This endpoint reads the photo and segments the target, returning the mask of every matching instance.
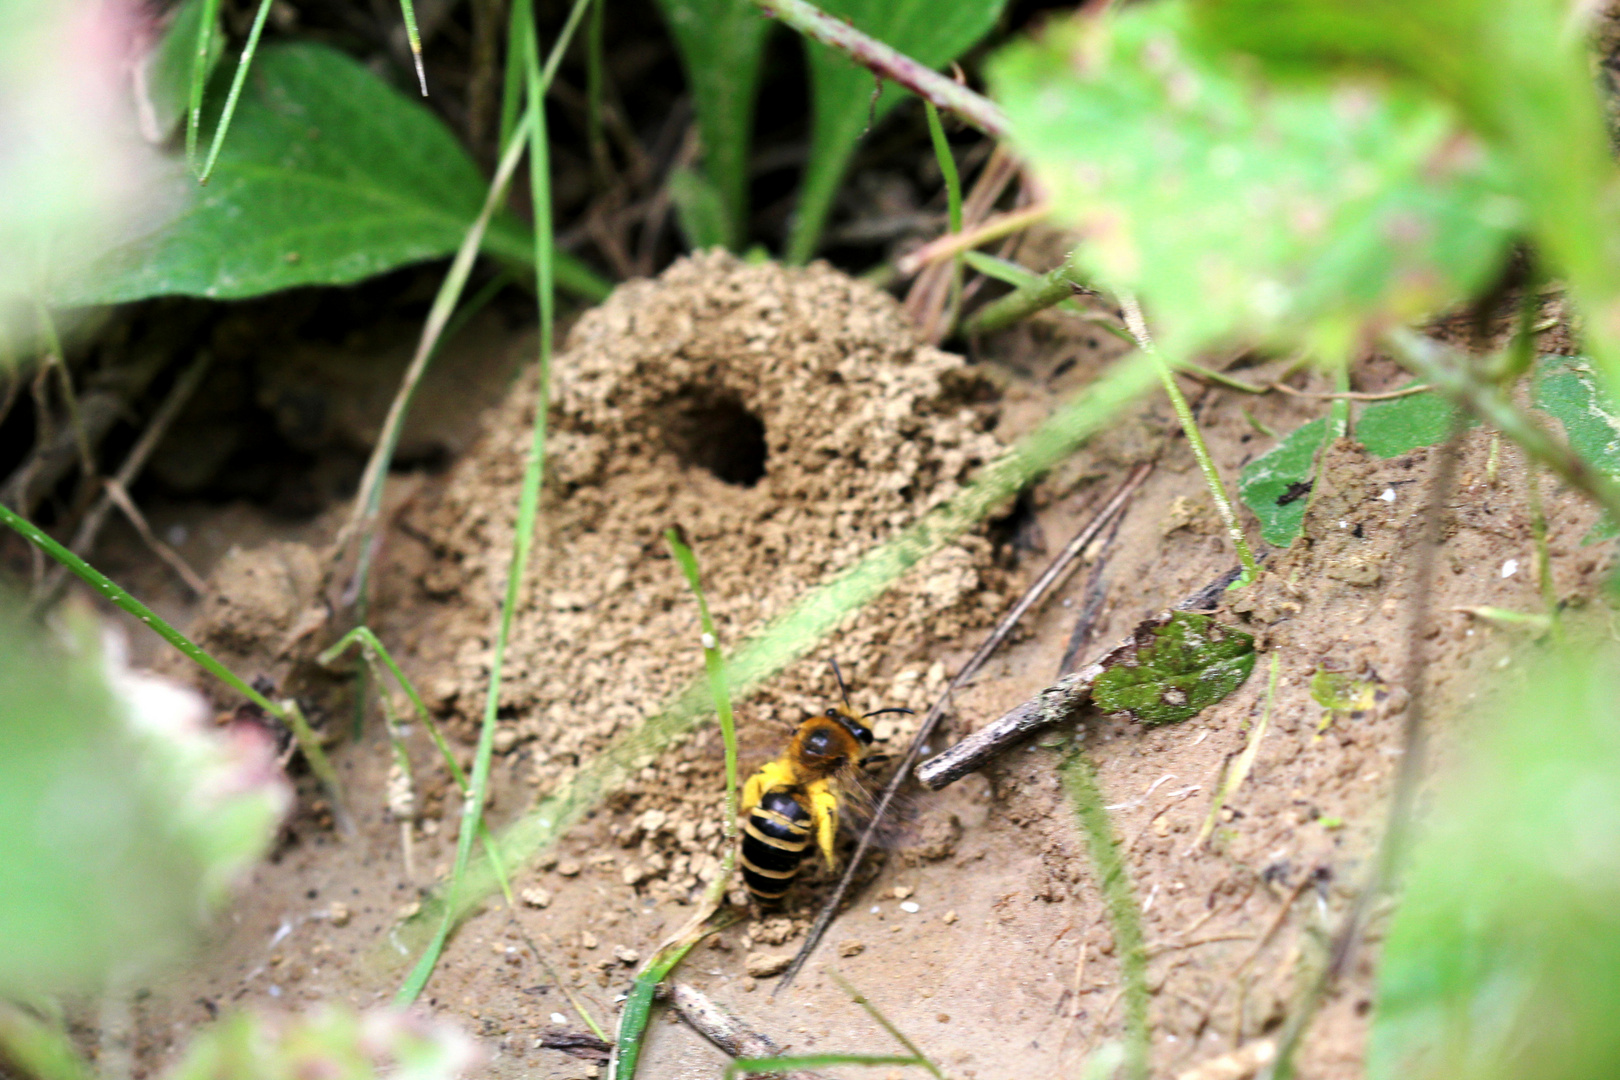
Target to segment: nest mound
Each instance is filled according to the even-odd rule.
[[[710,253],[679,262],[656,280],[627,283],[577,324],[557,361],[540,526],[524,605],[517,616],[501,695],[502,745],[528,754],[543,795],[614,734],[636,724],[700,672],[695,605],[661,538],[663,528],[680,523],[703,564],[704,586],[723,640],[733,647],[818,584],[956,492],[976,468],[998,453],[991,388],[957,357],[918,343],[894,300],[825,266],[793,270]],[[471,720],[482,710],[492,629],[500,600],[534,401],[527,381],[493,414],[478,444],[452,471],[440,498],[416,510],[407,525],[428,539],[436,556],[419,583],[458,616],[434,632],[452,672],[435,693],[445,710]],[[988,540],[970,533],[922,563],[828,643],[849,677],[858,706],[919,705],[943,680],[943,667],[929,664],[931,647],[989,621],[1004,603]],[[742,709],[745,727],[772,715],[792,723],[836,693],[820,661],[784,672]],[[880,734],[905,735],[906,726],[889,723]]]

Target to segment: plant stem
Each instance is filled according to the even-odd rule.
[[[1404,328],[1387,332],[1383,340],[1399,363],[1439,392],[1464,407],[1519,446],[1530,459],[1540,462],[1561,480],[1589,496],[1616,520],[1620,520],[1620,488],[1613,479],[1592,468],[1567,446],[1555,440],[1493,386],[1475,378],[1452,349]]]
[[[897,83],[939,108],[953,113],[969,124],[997,139],[1005,138],[1009,130],[1007,117],[991,100],[936,72],[803,0],[753,0],[759,8],[805,36],[842,52],[883,79]]]
[[[1097,784],[1094,767],[1083,751],[1076,749],[1062,767],[1063,781],[1086,840],[1094,872],[1109,916],[1124,985],[1127,1075],[1134,1080],[1146,1080],[1148,1073],[1149,1030],[1148,1025],[1149,996],[1146,981],[1147,956],[1141,925],[1141,916],[1124,858]]]
[[[66,568],[105,598],[146,625],[191,660],[287,726],[292,732],[312,771],[322,783],[332,801],[335,819],[344,831],[352,831],[352,824],[343,801],[339,778],[295,701],[289,698],[277,703],[258,691],[164,620],[138,599],[27,520],[0,502],[0,523],[9,527]]]
[[[222,112],[217,122],[208,156],[198,179],[200,184],[206,185],[210,178],[232,119],[265,23],[272,5],[272,0],[261,0],[260,4],[242,53]]]
[[[1231,587],[1241,588],[1253,583],[1259,577],[1259,567],[1254,557],[1187,401],[1176,382],[1172,368],[1154,345],[1135,297],[1127,293],[1120,297],[1127,326],[1142,350],[1156,358],[1161,380],[1199,466],[1243,569],[1243,574]]]
[[[1072,255],[1062,264],[978,310],[962,324],[961,331],[968,335],[990,333],[1003,329],[1039,312],[1090,290],[1075,283],[1071,263]]]

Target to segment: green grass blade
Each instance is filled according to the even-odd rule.
[[[20,1070],[20,1074],[40,1080],[94,1080],[96,1073],[80,1055],[65,1032],[9,1002],[0,1002],[0,1057]]]
[[[912,1054],[914,1059],[939,1080],[945,1080],[943,1072],[939,1068],[927,1055],[863,994],[856,990],[849,982],[836,972],[828,972],[834,981],[842,988],[852,1001],[864,1010],[893,1038]]]
[[[189,86],[189,98],[185,142],[186,165],[192,172],[197,172],[197,156],[204,92],[213,67],[215,36],[218,32],[220,0],[202,0],[202,11],[198,29]]]
[[[932,102],[924,102],[933,150],[946,188],[949,227],[951,232],[958,233],[963,229],[962,193],[959,173],[941,121],[938,109]]]
[[[260,0],[260,4],[238,64],[224,108],[215,128],[209,153],[198,182],[206,185],[212,172],[233,116],[266,20],[272,5],[272,0]]]
[[[108,600],[147,626],[188,658],[290,728],[312,770],[325,786],[333,802],[334,812],[341,824],[347,825],[348,819],[337,774],[295,703],[290,701],[278,703],[265,696],[172,626],[126,590],[27,520],[0,502],[0,523],[11,528]]]
[[[1146,979],[1147,957],[1141,925],[1141,916],[1127,868],[1103,800],[1092,763],[1078,748],[1062,768],[1064,784],[1086,839],[1092,863],[1109,916],[1121,968],[1125,1006],[1127,1075],[1134,1080],[1147,1080],[1150,1031],[1148,1023],[1149,994]]]
[[[412,0],[400,0],[402,15],[422,96],[427,98],[428,90],[422,56],[422,45],[414,13]]]
[[[724,834],[728,842],[736,840],[737,798],[737,751],[734,719],[722,653],[719,647],[718,634],[702,589],[699,570],[695,555],[678,526],[665,530],[665,538],[697,601],[702,629],[702,644],[708,681],[716,710],[724,744],[726,792]]]
[[[529,0],[517,0],[521,40],[515,44],[524,51],[528,106],[522,136],[530,146],[534,204],[537,281],[541,319],[537,371],[538,392],[530,446],[524,474],[509,570],[491,661],[491,673],[469,791],[465,798],[455,862],[448,887],[452,902],[446,905],[437,933],[395,998],[397,1004],[412,1004],[427,982],[453,926],[454,900],[469,865],[473,840],[481,822],[491,760],[505,655],[533,540],[541,484],[548,413],[553,305],[550,253],[551,246],[549,172],[537,34],[534,29]]]

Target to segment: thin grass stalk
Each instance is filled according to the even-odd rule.
[[[531,441],[523,478],[508,576],[491,661],[491,672],[469,791],[465,797],[454,866],[448,887],[453,898],[466,873],[486,796],[506,650],[527,567],[538,513],[548,415],[553,314],[550,195],[543,89],[540,71],[538,36],[534,27],[529,0],[519,0],[515,6],[522,9],[519,47],[523,50],[528,101],[525,137],[532,152],[530,168],[534,197],[537,286],[540,310],[539,352],[536,375],[537,391]],[[396,997],[396,1004],[411,1005],[427,983],[454,923],[452,915],[456,905],[447,903],[439,929]]]
[[[340,780],[299,708],[291,698],[278,703],[261,693],[184,635],[126,590],[10,508],[0,502],[0,523],[9,527],[96,591],[103,597],[140,621],[195,663],[272,716],[285,723],[292,732],[311,769],[326,788],[339,824],[347,831],[351,826],[343,800]]]
[[[354,628],[316,658],[321,665],[329,666],[353,645],[359,647],[376,684],[379,697],[387,707],[387,693],[383,671],[387,671],[395,683],[406,695],[416,715],[430,735],[459,792],[465,796],[469,789],[468,779],[427,707],[412,683],[374,632],[367,625]],[[480,820],[480,838],[508,908],[515,907],[515,899],[497,847],[485,821]]]
[[[422,54],[422,46],[413,7],[412,0],[400,0],[402,16],[420,88],[421,97],[429,97]]]
[[[701,584],[697,559],[678,525],[665,530],[665,540],[696,598],[702,632],[701,641],[709,690],[722,733],[725,757],[725,808],[722,827],[727,847],[720,868],[690,920],[655,953],[637,976],[621,1014],[609,1080],[632,1080],[638,1062],[656,985],[665,980],[698,940],[717,927],[704,925],[719,908],[735,867],[737,855],[737,749],[732,706],[718,635]]]
[[[1160,379],[1171,402],[1243,569],[1243,573],[1233,584],[1233,588],[1245,587],[1258,579],[1259,569],[1218,471],[1215,466],[1189,405],[1176,382],[1171,365],[1155,347],[1135,298],[1129,294],[1123,294],[1121,302],[1127,326],[1141,349],[1157,360]]]
[[[208,183],[236,109],[241,92],[272,4],[272,0],[261,0],[242,53],[222,112],[216,124],[208,156],[198,180],[203,186]]]
[[[36,320],[46,345],[46,363],[55,369],[64,405],[80,458],[81,469],[87,481],[92,481],[97,474],[94,456],[83,422],[78,400],[55,321],[43,300],[36,295],[34,299]]]
[[[218,31],[220,0],[204,0],[190,78],[185,145],[185,156],[188,169],[195,173],[198,167],[197,154],[204,94],[209,75],[209,56],[213,48],[213,35]]]
[[[1190,855],[1200,847],[1210,835],[1218,822],[1221,809],[1246,779],[1258,754],[1260,744],[1268,730],[1278,685],[1280,667],[1278,653],[1272,652],[1267,695],[1262,715],[1250,732],[1244,748],[1225,775],[1213,799],[1206,819],[1186,853]]]
[[[960,234],[964,229],[962,188],[959,172],[936,106],[931,102],[924,101],[924,105],[933,149],[946,191],[948,228],[951,234]],[[960,309],[963,283],[963,260],[960,252],[952,260],[951,277],[946,319],[943,325],[946,330],[955,323]]]
[[[775,1074],[798,1069],[812,1069],[838,1065],[879,1066],[910,1066],[923,1064],[918,1058],[884,1055],[828,1054],[745,1058],[733,1060],[722,1075],[727,1080],[742,1076]]]
[[[837,972],[827,972],[830,976],[850,998],[852,1002],[860,1007],[893,1038],[905,1048],[927,1071],[940,1080],[946,1080],[940,1068],[873,1003]]]
[[[0,1000],[0,1058],[18,1069],[20,1074],[40,1080],[96,1080],[96,1073],[80,1054],[65,1031],[33,1015],[18,1005]]]
[[[911,567],[989,515],[1036,476],[1050,468],[1151,387],[1155,377],[1152,357],[1136,353],[1117,361],[1096,380],[1063,405],[1045,423],[985,469],[966,488],[824,584],[810,591],[761,633],[734,652],[726,668],[733,698],[749,694],[766,680],[811,651],[849,615],[881,595]],[[572,780],[506,829],[499,841],[507,866],[521,865],[552,843],[629,774],[639,760],[658,753],[692,729],[709,713],[709,691],[703,682],[689,685],[634,731],[621,736],[579,768]],[[448,900],[458,919],[493,888],[483,867],[474,866],[473,879]]]
[[[1125,861],[1098,786],[1093,765],[1082,750],[1076,749],[1062,767],[1063,781],[1088,846],[1091,861],[1109,915],[1116,951],[1120,960],[1125,1008],[1127,1076],[1134,1080],[1147,1080],[1150,1040],[1148,1021],[1149,994],[1146,979],[1147,956],[1141,924],[1141,915]]]

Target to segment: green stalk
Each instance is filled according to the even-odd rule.
[[[1122,294],[1121,303],[1127,325],[1141,349],[1156,358],[1160,378],[1197,462],[1243,569],[1242,574],[1230,588],[1243,588],[1258,579],[1259,569],[1226,491],[1187,401],[1176,382],[1171,365],[1155,347],[1134,296]]]
[[[934,1062],[863,994],[856,990],[849,982],[836,972],[827,972],[830,976],[851,999],[856,1004],[869,1014],[888,1034],[909,1051],[914,1059],[939,1080],[945,1080],[944,1074]]]
[[[535,416],[521,491],[513,548],[491,663],[491,673],[470,788],[465,798],[454,866],[448,888],[452,902],[446,904],[437,932],[395,998],[397,1005],[411,1005],[428,981],[453,927],[456,895],[469,866],[473,840],[479,829],[488,783],[505,656],[533,540],[542,477],[549,403],[551,344],[553,328],[553,283],[551,273],[551,224],[548,158],[538,40],[531,12],[531,0],[516,0],[522,14],[518,19],[528,95],[527,122],[524,133],[531,151],[531,174],[534,196],[537,289],[540,311]]]
[[[387,705],[387,693],[381,669],[386,669],[411,703],[416,715],[430,735],[458,790],[465,796],[469,790],[469,782],[442,733],[414,686],[380,640],[368,626],[362,625],[351,630],[336,643],[319,655],[317,659],[322,666],[330,666],[351,646],[359,646],[376,683],[379,698]],[[515,907],[515,900],[497,848],[485,822],[479,822],[481,840],[508,907]]]
[[[19,1070],[19,1074],[41,1080],[95,1080],[96,1073],[81,1056],[65,1032],[30,1013],[20,1006],[0,1000],[0,1059]]]
[[[335,818],[346,832],[353,828],[343,800],[339,778],[295,701],[288,699],[278,703],[262,694],[185,636],[127,591],[37,527],[1,503],[0,521],[26,539],[108,600],[146,625],[192,661],[271,715],[285,723],[292,732],[312,771],[325,787],[332,801]]]
[[[677,526],[665,530],[666,542],[685,576],[698,604],[706,672],[724,742],[726,795],[723,828],[728,845],[736,842],[738,809],[737,790],[737,755],[736,736],[732,705],[727,683],[723,655],[719,647],[718,634],[702,589],[697,561],[681,530]]]
[[[209,153],[199,178],[199,183],[206,185],[211,175],[232,119],[273,0],[260,0],[260,4],[238,64],[224,108],[216,125]]]
[[[414,13],[412,0],[400,0],[400,6],[410,48],[412,52],[415,69],[418,78],[421,94],[424,98],[428,96],[428,90],[422,56],[422,45]]]
[[[940,118],[938,109],[932,102],[924,101],[925,110],[935,157],[941,172],[946,191],[949,229],[954,235],[963,231],[963,200],[959,173]],[[960,305],[964,263],[962,255],[958,254],[953,260],[953,266],[947,326],[954,324]]]
[[[1062,767],[1063,780],[1086,840],[1093,867],[1109,915],[1124,986],[1127,1075],[1134,1080],[1147,1080],[1150,1039],[1148,1023],[1149,994],[1146,979],[1147,956],[1141,925],[1141,917],[1129,874],[1096,780],[1094,767],[1083,751],[1076,749]]]
[[[187,167],[195,173],[197,169],[197,153],[204,93],[210,72],[210,60],[214,45],[213,38],[218,28],[220,0],[202,0],[202,10],[189,85],[189,99],[185,145]]]
[[[608,1080],[633,1080],[657,987],[704,937],[722,928],[724,924],[706,927],[699,926],[662,947],[635,978],[622,1010],[618,1037],[609,1066]]]
[[[907,1066],[923,1064],[919,1058],[878,1055],[833,1054],[784,1056],[767,1058],[735,1059],[723,1073],[724,1080],[746,1075],[777,1074],[791,1070],[814,1069],[839,1065],[880,1066],[884,1065]]]

